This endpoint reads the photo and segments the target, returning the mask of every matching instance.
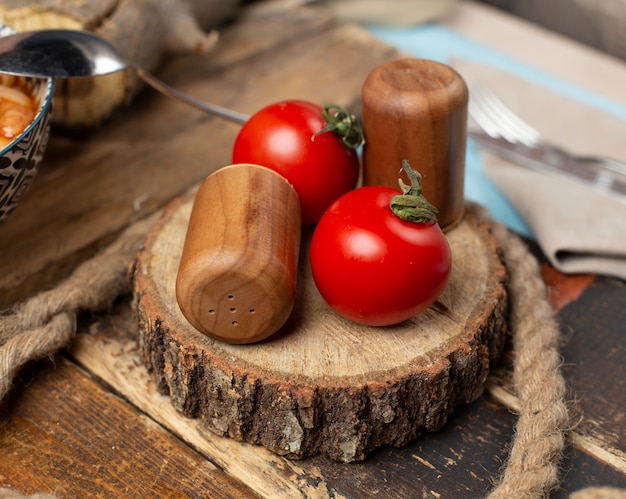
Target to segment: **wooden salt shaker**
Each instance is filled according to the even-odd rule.
[[[295,190],[281,175],[265,167],[248,164],[238,164],[225,167],[208,176],[197,191],[188,225],[176,283],[176,297],[181,310],[191,325],[204,334],[222,341],[241,344],[259,341],[275,333],[286,321],[294,305],[301,232],[300,202]]]
[[[438,221],[444,231],[452,229],[462,218],[464,211],[464,178],[467,129],[467,108],[469,96],[467,86],[459,74],[449,66],[434,61],[405,58],[386,63],[373,70],[365,80],[362,90],[362,124],[366,141],[363,155],[364,185],[382,185],[398,189],[398,179],[402,177],[405,183],[410,182],[401,169],[402,162],[405,158],[421,175],[424,195],[439,210]]]

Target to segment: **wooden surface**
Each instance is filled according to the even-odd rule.
[[[302,461],[290,461],[255,446],[216,436],[194,420],[179,415],[166,397],[158,393],[141,360],[129,296],[122,296],[111,311],[80,315],[79,334],[72,347],[55,357],[32,364],[23,369],[9,400],[0,407],[0,487],[11,487],[26,493],[49,492],[61,497],[390,497],[482,497],[490,490],[506,458],[516,419],[509,355],[489,381],[487,394],[459,410],[440,431],[424,435],[404,448],[380,448],[361,464],[339,465],[319,455]],[[213,169],[229,162],[229,145],[238,127],[198,114],[146,90],[130,110],[93,135],[81,139],[54,137],[46,162],[25,202],[0,229],[0,310],[56,283],[81,261],[112,240],[128,223],[145,216],[197,183]],[[261,104],[289,96],[356,104],[362,78],[381,61],[397,57],[397,53],[355,28],[294,12],[288,19],[270,16],[263,22],[235,24],[223,33],[219,53],[208,61],[189,56],[170,61],[160,76],[194,95],[249,113]],[[555,498],[589,485],[626,486],[626,420],[624,416],[626,368],[626,287],[622,281],[591,276],[565,277],[544,264],[544,275],[563,330],[563,370],[570,388],[571,405],[576,416],[562,469],[563,483]],[[446,20],[447,27],[623,104],[626,67],[613,61],[478,5],[462,2]]]
[[[453,257],[452,273],[445,290],[433,306],[409,321],[383,328],[362,326],[339,317],[322,299],[313,281],[309,263],[310,230],[303,236],[295,306],[284,326],[273,337],[254,345],[233,345],[207,338],[185,320],[174,293],[179,262],[187,268],[185,233],[191,216],[197,213],[194,199],[188,197],[171,202],[140,253],[134,271],[133,287],[139,321],[139,342],[145,362],[161,392],[170,396],[174,406],[187,416],[201,418],[214,433],[263,446],[278,454],[298,460],[319,453],[341,462],[363,461],[375,448],[387,445],[402,446],[422,433],[440,429],[459,404],[471,402],[482,394],[487,374],[502,353],[508,320],[507,273],[501,259],[501,249],[485,224],[469,209],[463,221],[447,234]],[[225,232],[206,222],[201,230]],[[202,267],[202,275],[211,274],[210,268]],[[202,205],[206,191],[198,191]]]

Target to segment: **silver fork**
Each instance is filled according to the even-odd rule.
[[[569,162],[573,162],[590,169],[598,171],[609,171],[626,177],[626,164],[610,158],[593,156],[577,156],[545,141],[537,130],[524,121],[506,106],[489,88],[482,86],[470,87],[469,113],[476,122],[491,138],[501,138],[515,144],[521,144],[531,149],[539,148],[550,155],[555,162],[560,158]]]

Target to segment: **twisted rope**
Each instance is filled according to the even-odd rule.
[[[99,254],[78,266],[70,276],[56,288],[38,294],[14,308],[10,314],[0,317],[0,403],[11,388],[16,373],[26,362],[50,355],[69,344],[76,334],[76,312],[80,310],[98,311],[109,308],[118,295],[128,292],[129,288],[126,276],[130,265],[156,218],[156,214],[128,227],[112,244]]]
[[[520,407],[515,437],[506,468],[497,487],[490,494],[490,499],[530,498],[545,497],[559,486],[559,466],[565,444],[565,432],[569,425],[568,409],[564,401],[566,386],[560,371],[562,360],[558,350],[560,332],[547,298],[547,293],[537,261],[529,252],[523,242],[500,224],[491,221],[491,229],[503,249],[510,280],[511,327],[513,340],[514,367],[513,380]]]

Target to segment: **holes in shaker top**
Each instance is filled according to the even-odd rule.
[[[232,314],[237,314],[238,310],[236,306],[229,306],[228,311]],[[254,314],[258,311],[253,307],[251,307],[246,310],[250,315]],[[231,302],[235,300],[235,294],[230,294],[226,296],[227,300]],[[215,308],[210,308],[208,311],[209,314],[214,315],[218,313],[218,310]],[[234,320],[231,323],[232,326],[236,326],[239,325],[238,321]]]

